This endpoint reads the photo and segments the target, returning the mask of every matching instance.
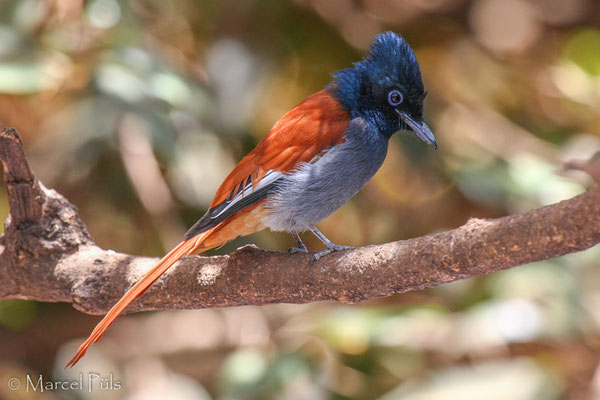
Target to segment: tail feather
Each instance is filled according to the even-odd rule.
[[[200,251],[206,251],[212,246],[204,248],[201,244],[201,238],[193,237],[182,242],[167,254],[138,282],[130,289],[125,294],[110,310],[95,328],[90,335],[79,347],[76,354],[68,363],[65,368],[74,366],[85,354],[89,346],[98,340],[128,305],[141,295],[164,273],[177,261],[182,257],[198,251],[200,246]]]
[[[102,335],[130,303],[140,296],[164,273],[183,256],[200,253],[223,245],[237,237],[251,234],[264,228],[262,220],[266,212],[261,202],[250,206],[225,220],[218,225],[202,233],[183,241],[166,255],[112,307],[106,315],[94,329],[90,335],[80,346],[76,354],[64,368],[74,366],[85,354],[90,345],[99,340]]]

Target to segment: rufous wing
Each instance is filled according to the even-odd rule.
[[[342,143],[350,120],[349,114],[327,90],[322,90],[307,98],[284,115],[254,149],[244,157],[219,187],[206,215],[201,218],[186,234],[187,239],[201,233],[241,210],[264,200],[268,189],[267,184],[272,184],[284,174],[293,171],[301,162],[308,162],[321,155],[334,145]]]

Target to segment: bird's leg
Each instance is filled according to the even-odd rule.
[[[303,242],[302,241],[297,231],[292,231],[291,233],[298,245],[298,247],[293,247],[288,250],[289,255],[290,254],[299,253],[304,253],[308,252],[307,248]]]
[[[346,250],[355,249],[351,246],[345,246],[337,245],[333,243],[315,227],[311,227],[310,229],[328,248],[320,252],[315,253],[311,259],[311,263],[330,253],[334,251]]]

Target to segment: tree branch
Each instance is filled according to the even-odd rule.
[[[330,255],[311,265],[309,254],[291,255],[261,250],[253,246],[245,246],[229,255],[209,257],[193,256],[182,259],[130,307],[128,311],[184,309],[276,303],[304,303],[322,300],[335,300],[352,303],[402,292],[420,289],[587,249],[600,242],[600,188],[597,183],[585,193],[560,203],[497,219],[472,219],[457,229],[413,239],[363,247]],[[0,239],[0,299],[15,298],[71,302],[79,310],[95,314],[105,313],[157,260],[118,253],[97,248],[72,204],[57,192],[47,189],[32,176],[17,130],[6,128],[0,133],[0,158],[3,164],[11,214],[5,225],[5,234]],[[600,156],[587,163],[571,165],[597,178],[600,169]]]

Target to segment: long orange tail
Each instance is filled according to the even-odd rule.
[[[165,256],[113,306],[106,315],[94,329],[90,335],[80,346],[76,354],[65,367],[74,366],[85,354],[89,346],[98,340],[126,307],[138,297],[177,261],[183,256],[200,253],[220,246],[239,236],[249,235],[265,227],[262,222],[265,212],[262,202],[250,206],[242,210],[210,229],[179,244]]]
[[[210,246],[204,247],[201,242],[203,238],[194,237],[180,243],[160,260],[145,276],[130,289],[123,296],[110,310],[94,329],[90,335],[80,346],[76,354],[65,367],[72,367],[84,356],[89,346],[100,339],[100,338],[108,328],[128,305],[147,290],[150,286],[177,261],[182,257],[196,251],[201,247],[201,251],[205,251],[216,246]]]

